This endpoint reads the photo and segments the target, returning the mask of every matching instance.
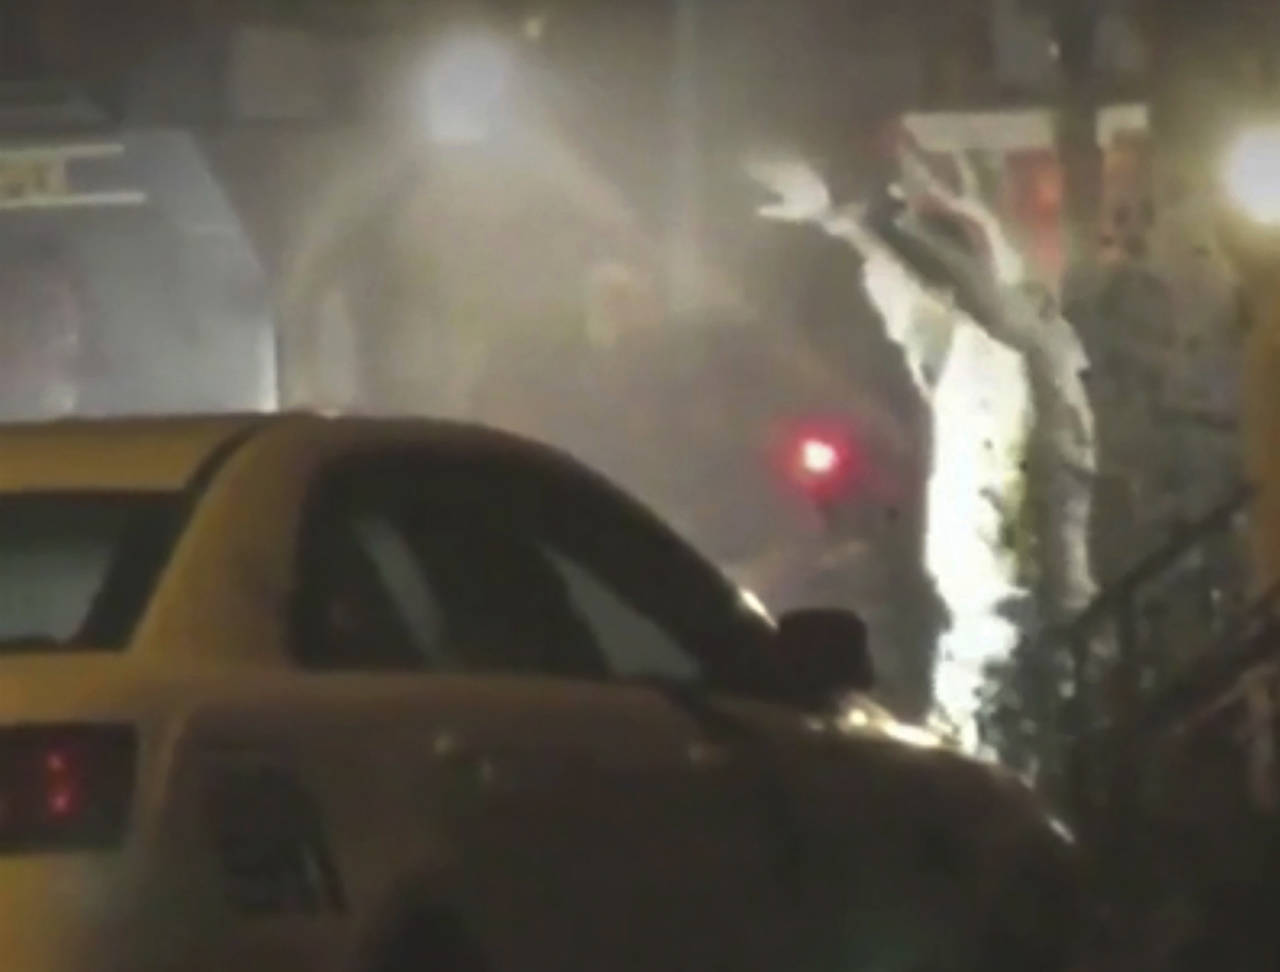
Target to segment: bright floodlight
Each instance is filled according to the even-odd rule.
[[[442,143],[469,143],[483,140],[489,136],[499,120],[507,94],[511,70],[510,53],[493,38],[478,35],[455,37],[435,50],[426,70],[423,111],[428,135],[434,141]]]
[[[1261,223],[1280,224],[1280,124],[1271,124],[1246,131],[1236,141],[1226,156],[1223,174],[1224,186],[1231,200],[1244,214]]]

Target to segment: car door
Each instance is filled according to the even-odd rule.
[[[625,953],[640,967],[696,962],[750,968],[777,919],[786,912],[788,839],[785,802],[757,737],[713,703],[716,689],[741,689],[765,667],[739,663],[768,638],[768,626],[744,607],[742,596],[652,518],[607,486],[565,462],[524,463],[490,456],[448,466],[427,459],[418,465],[412,494],[400,503],[405,528],[432,582],[458,614],[452,629],[471,671],[486,671],[497,654],[504,669],[514,665],[580,695],[548,716],[559,726],[557,764],[580,788],[538,841],[555,867],[573,861],[565,906],[578,924],[577,943],[598,929]]]
[[[757,767],[741,759],[736,738],[696,698],[704,664],[660,613],[642,609],[601,564],[634,555],[649,586],[693,593],[712,584],[690,558],[660,556],[664,543],[633,542],[642,520],[588,479],[566,483],[521,464],[402,456],[380,463],[366,460],[336,472],[310,517],[311,531],[303,546],[304,599],[298,622],[299,660],[319,678],[362,672],[379,707],[343,721],[343,737],[364,734],[371,751],[389,757],[394,779],[377,787],[414,807],[419,845],[439,849],[441,892],[464,915],[501,967],[654,968],[657,964],[747,968],[752,913],[772,913],[779,886],[772,802]],[[607,537],[607,544],[574,545],[573,536]],[[416,825],[394,809],[397,826]],[[388,692],[379,682],[412,689]]]

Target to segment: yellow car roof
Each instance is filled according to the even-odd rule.
[[[230,415],[213,417],[137,418],[97,420],[77,420],[0,426],[0,492],[82,490],[105,491],[171,491],[183,488],[219,450],[268,420],[266,416]]]
[[[553,464],[565,464],[570,458],[547,445],[497,430],[464,422],[424,418],[326,416],[303,412],[173,417],[132,417],[108,419],[81,419],[44,423],[0,424],[0,493],[45,491],[152,492],[175,491],[186,487],[202,470],[257,430],[269,428],[290,438],[301,436],[305,441],[338,444],[431,446],[446,454],[477,456],[498,453]]]

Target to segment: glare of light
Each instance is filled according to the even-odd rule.
[[[1237,139],[1225,156],[1222,172],[1223,186],[1232,203],[1253,220],[1266,224],[1280,224],[1280,124],[1269,124],[1245,131]]]
[[[72,814],[76,808],[76,793],[69,785],[59,785],[50,790],[47,796],[47,808],[50,815],[57,818],[64,818]]]
[[[745,611],[759,618],[766,619],[770,617],[767,607],[755,592],[747,588],[739,588],[739,597],[740,603]]]
[[[885,324],[887,335],[902,348],[919,386],[931,400],[933,453],[927,493],[928,515],[924,553],[926,566],[953,620],[938,642],[933,685],[935,704],[965,751],[981,753],[977,717],[986,666],[1007,659],[1019,641],[1019,630],[1001,614],[1000,605],[1020,593],[1016,560],[1002,544],[1002,510],[1021,493],[1021,461],[1033,412],[1025,363],[1018,354],[988,337],[980,327],[952,308],[936,306],[930,294],[920,289],[891,261],[877,257],[864,264],[864,286]],[[933,383],[926,380],[923,364],[930,357],[929,330],[921,326],[926,320],[950,331],[947,354]]]
[[[885,724],[881,729],[892,739],[904,745],[916,748],[924,748],[928,749],[941,747],[942,741],[940,737],[924,728],[907,724],[894,722]]]
[[[925,562],[952,619],[949,627],[938,640],[934,685],[935,704],[968,751],[977,752],[979,696],[990,665],[1008,660],[1020,640],[1019,629],[1002,612],[1001,605],[1022,596],[1017,558],[1005,541],[1005,518],[1020,502],[1023,477],[1021,466],[1034,414],[1025,362],[966,318],[957,316],[949,357],[933,396],[933,460],[927,489],[928,523],[925,539]]]
[[[800,443],[799,458],[802,469],[808,474],[814,476],[828,476],[837,470],[840,460],[839,451],[831,442],[815,437],[808,437]]]
[[[489,138],[500,119],[509,90],[512,65],[510,52],[497,41],[483,35],[454,37],[436,49],[427,65],[423,93],[423,112],[427,133],[432,141],[443,144],[462,144],[479,142]]]
[[[879,733],[898,743],[914,748],[939,748],[943,741],[939,735],[923,727],[899,722],[887,713],[876,716],[859,707],[853,707],[839,715],[838,724],[843,731],[853,733],[870,731]]]
[[[523,24],[523,32],[528,40],[535,43],[541,41],[545,34],[548,17],[546,12],[528,15]]]
[[[845,727],[854,728],[867,728],[870,724],[870,719],[866,712],[860,709],[854,708],[844,714],[841,721]]]
[[[1057,836],[1065,843],[1071,846],[1077,845],[1077,839],[1075,834],[1066,823],[1051,813],[1048,817],[1048,822],[1050,827]]]

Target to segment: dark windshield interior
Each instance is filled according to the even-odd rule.
[[[146,603],[175,536],[180,509],[176,494],[33,493],[0,497],[0,645],[8,650],[72,647],[100,649],[124,648]]]

